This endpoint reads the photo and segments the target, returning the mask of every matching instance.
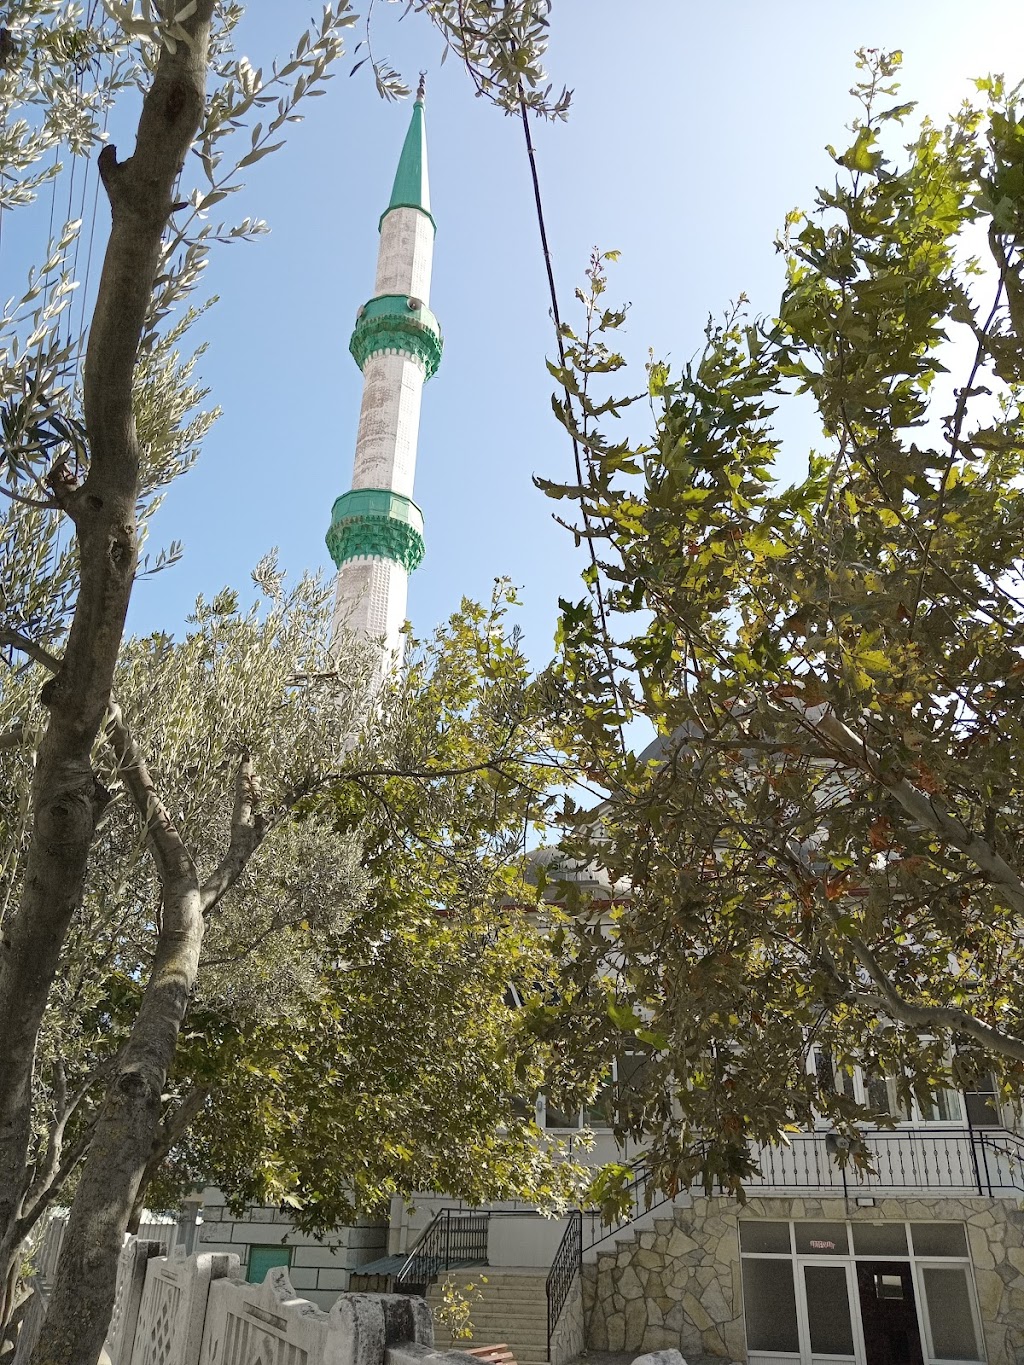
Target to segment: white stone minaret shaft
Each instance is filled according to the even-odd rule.
[[[430,214],[421,84],[388,207],[382,217],[374,297],[360,309],[349,348],[365,376],[350,491],[335,502],[327,544],[338,567],[332,637],[339,644],[347,630],[382,644],[385,669],[401,659],[409,572],[419,565],[424,553],[422,516],[413,496],[422,386],[436,370],[441,354],[441,332],[428,307],[435,226]]]

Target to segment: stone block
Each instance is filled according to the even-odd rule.
[[[976,1269],[975,1277],[981,1314],[983,1321],[989,1321],[997,1316],[1004,1291],[1004,1287],[1000,1278],[993,1271],[984,1269]]]
[[[630,1301],[627,1305],[625,1312],[625,1344],[624,1349],[632,1350],[641,1348],[644,1335],[648,1327],[647,1305],[644,1299]]]
[[[698,1248],[697,1242],[680,1228],[676,1227],[669,1237],[666,1251],[669,1258],[677,1258]]]
[[[275,1216],[278,1210],[271,1206],[254,1206],[248,1212],[248,1220],[254,1223],[272,1223],[276,1221]]]
[[[738,1361],[744,1359],[746,1354],[746,1345],[744,1325],[741,1318],[736,1318],[724,1325],[722,1329],[727,1349],[727,1353],[731,1360]]]
[[[971,1257],[977,1270],[992,1271],[995,1266],[995,1259],[990,1248],[987,1236],[984,1228],[968,1224],[967,1230]]]
[[[340,1268],[321,1268],[318,1273],[317,1286],[318,1290],[339,1293],[347,1289],[350,1279],[350,1271]]]
[[[702,1343],[705,1351],[712,1356],[723,1357],[727,1356],[727,1350],[723,1336],[718,1328],[712,1327],[702,1332]]]
[[[726,1301],[719,1282],[716,1278],[708,1286],[701,1295],[701,1305],[716,1324],[720,1324],[731,1320],[734,1316],[732,1307]]]
[[[620,1351],[624,1350],[625,1334],[625,1321],[623,1313],[617,1313],[610,1316],[607,1323],[607,1350],[612,1351]]]
[[[295,1248],[292,1257],[292,1265],[296,1267],[347,1267],[347,1252],[341,1249],[327,1246],[319,1247],[300,1246]]]
[[[627,1266],[618,1279],[618,1292],[626,1301],[642,1298],[644,1291],[639,1279],[632,1267]]]
[[[230,1222],[222,1222],[220,1226],[223,1239],[228,1240],[234,1244],[245,1243],[277,1243],[281,1240],[275,1228],[271,1227],[254,1229],[252,1225],[245,1222],[234,1221]]]
[[[683,1294],[682,1301],[683,1308],[686,1316],[697,1328],[702,1333],[713,1326],[713,1322],[701,1303],[692,1291],[688,1290]]]
[[[678,1349],[661,1349],[651,1351],[638,1357],[633,1361],[632,1365],[687,1365]]]
[[[316,1268],[292,1267],[289,1270],[289,1278],[294,1289],[300,1291],[318,1289],[317,1278],[318,1273]]]

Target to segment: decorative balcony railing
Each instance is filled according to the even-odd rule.
[[[1014,1195],[1024,1192],[1024,1140],[1006,1129],[931,1127],[878,1130],[866,1133],[858,1149],[852,1149],[843,1139],[828,1131],[795,1135],[789,1144],[755,1149],[760,1172],[743,1182],[749,1194],[773,1190],[840,1191],[849,1198],[884,1191],[891,1193],[936,1192],[985,1196]]]

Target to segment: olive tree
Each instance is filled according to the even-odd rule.
[[[124,625],[134,581],[148,566],[139,556],[147,522],[163,488],[195,458],[213,415],[182,346],[203,301],[195,294],[213,245],[259,234],[258,221],[218,225],[208,216],[239,184],[245,169],[279,147],[302,99],[320,90],[356,17],[345,0],[329,4],[279,65],[257,71],[233,46],[243,7],[234,3],[107,0],[102,10],[37,0],[14,0],[0,29],[0,212],[22,212],[65,158],[95,157],[110,216],[98,286],[79,332],[70,319],[76,222],[42,243],[25,287],[1,318],[0,395],[4,435],[3,597],[0,645],[6,652],[4,753],[18,769],[5,855],[4,912],[0,947],[0,1277],[5,1318],[10,1310],[20,1247],[53,1183],[78,1164],[77,1187],[38,1360],[94,1362],[107,1324],[119,1245],[160,1137],[165,1088],[198,974],[207,923],[236,891],[289,803],[287,740],[279,726],[316,703],[338,707],[336,744],[355,724],[336,691],[360,672],[353,661],[321,662],[299,683],[282,681],[296,644],[274,651],[293,628],[272,614],[250,639],[269,671],[263,682],[245,677],[246,710],[171,773],[159,761],[182,724],[169,718],[168,733],[149,739],[133,704],[130,668],[159,670],[164,644],[137,644],[122,658]],[[130,948],[111,930],[110,959],[145,949],[129,972],[136,995],[130,1027],[103,1073],[104,1097],[75,1145],[64,1140],[85,1111],[46,1032],[69,984],[63,973],[103,885],[122,894],[131,879],[106,858],[141,867],[116,806],[131,807],[149,872],[148,904],[140,881],[124,903]],[[539,71],[546,7],[524,0],[493,16],[487,4],[436,4],[416,3],[487,94],[524,101],[542,115],[564,113],[564,99],[552,100]],[[140,99],[134,147],[125,156],[103,139],[104,114],[122,94]],[[212,642],[225,605],[220,601],[189,651],[214,650],[198,671],[231,691]],[[175,802],[193,768],[214,780],[195,801]],[[41,1119],[39,1086],[48,1075],[50,1122]],[[335,702],[318,692],[317,673],[334,678]],[[396,75],[377,68],[384,93],[400,93]],[[189,823],[203,802],[214,802],[198,832]],[[219,750],[215,774],[202,765]]]

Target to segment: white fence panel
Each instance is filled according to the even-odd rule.
[[[28,1361],[37,1343],[46,1314],[46,1301],[39,1277],[33,1277],[31,1296],[20,1325],[12,1365],[28,1365]]]
[[[127,1235],[119,1258],[113,1311],[104,1348],[112,1365],[130,1365],[136,1334],[147,1269],[150,1260],[161,1254],[161,1243]]]
[[[36,1258],[36,1273],[38,1277],[47,1288],[52,1284],[67,1225],[67,1214],[55,1214],[49,1218]]]
[[[154,1257],[148,1261],[130,1365],[198,1365],[208,1298],[211,1283],[230,1275],[240,1275],[239,1257],[227,1254],[201,1254],[197,1256],[176,1258]]]
[[[206,1323],[199,1365],[381,1365],[387,1347],[399,1341],[433,1344],[432,1318],[424,1300],[395,1295],[342,1294],[328,1313],[296,1295],[284,1266],[269,1270],[263,1285],[253,1285],[221,1280],[210,1287]]]

